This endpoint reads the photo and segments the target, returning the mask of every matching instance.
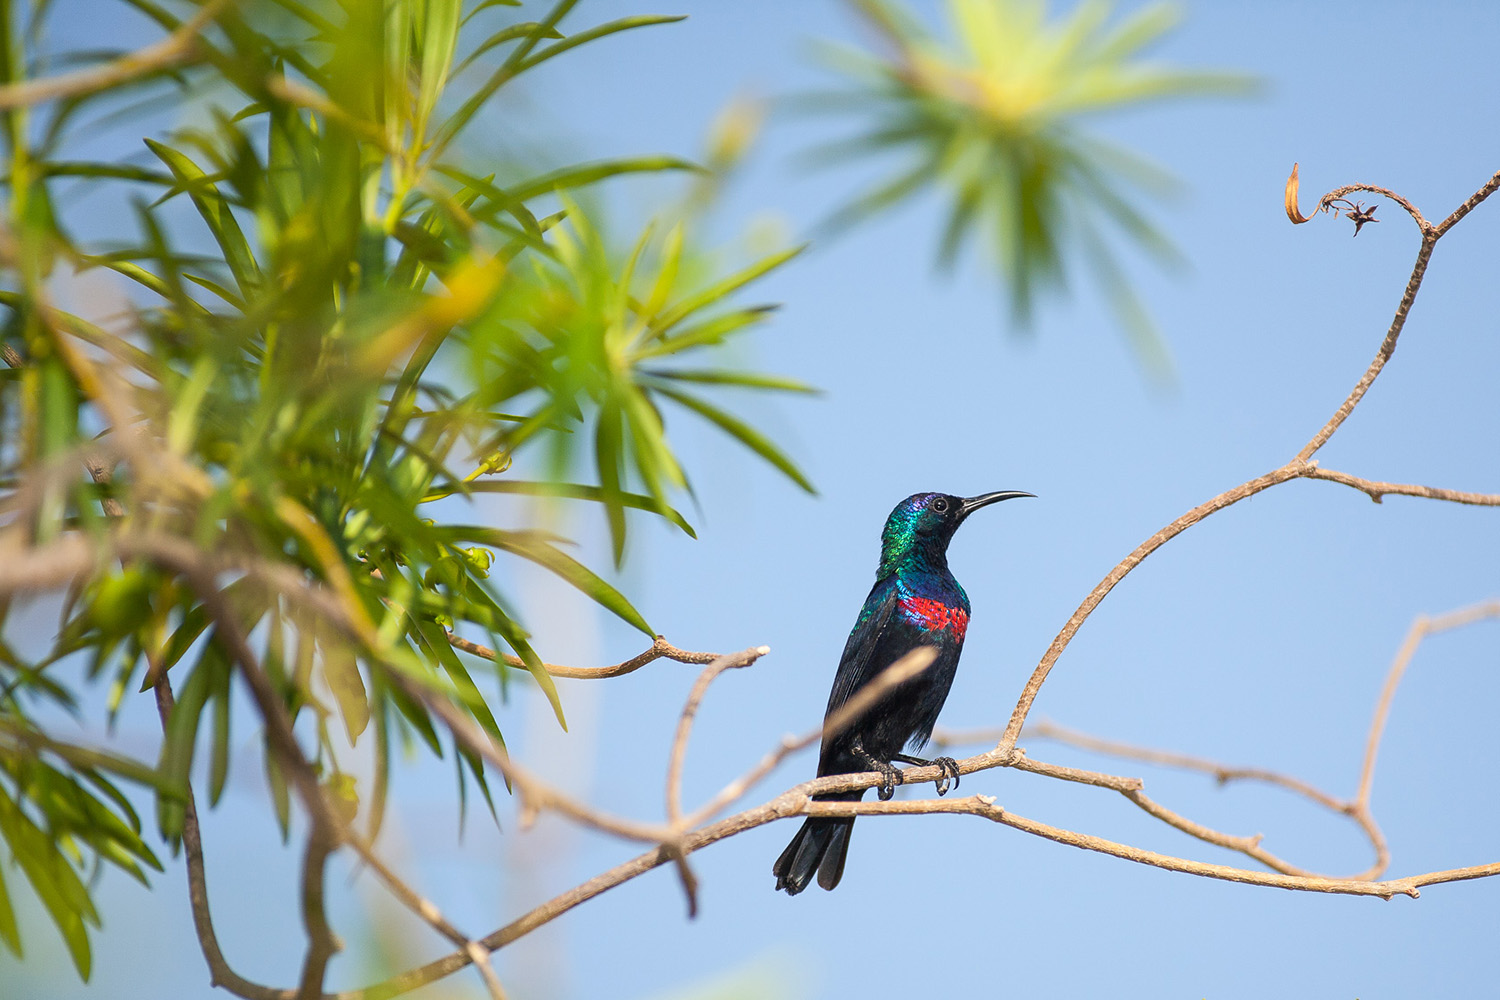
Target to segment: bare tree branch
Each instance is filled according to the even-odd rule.
[[[1489,181],[1471,196],[1441,223],[1436,226],[1437,236],[1443,235],[1470,212],[1498,189],[1500,189],[1500,171],[1491,177]]]

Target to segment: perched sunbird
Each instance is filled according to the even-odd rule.
[[[948,569],[946,552],[955,531],[973,511],[999,501],[1034,495],[1015,490],[964,498],[938,493],[920,493],[904,499],[891,513],[882,532],[881,555],[875,583],[848,638],[833,682],[825,720],[899,658],[922,645],[935,648],[937,657],[923,672],[895,687],[849,726],[823,737],[817,775],[880,772],[879,799],[890,800],[902,775],[892,762],[943,768],[943,776],[935,783],[940,796],[959,783],[958,765],[950,756],[927,760],[904,752],[909,744],[918,751],[929,739],[954,679],[970,615],[969,598]],[[820,887],[832,891],[842,878],[854,818],[808,818],[772,867],[777,889],[794,895],[805,889],[816,870]],[[859,801],[864,790],[817,795],[818,800]]]

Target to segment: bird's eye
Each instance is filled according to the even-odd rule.
[[[939,513],[945,513],[948,508],[948,502],[944,497],[939,497],[932,502],[932,509]]]

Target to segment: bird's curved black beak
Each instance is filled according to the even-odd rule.
[[[962,521],[974,511],[990,504],[1009,499],[1025,497],[1035,498],[1034,494],[1021,491],[999,491],[962,499],[959,506],[959,520]]]

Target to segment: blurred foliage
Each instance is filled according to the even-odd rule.
[[[939,264],[950,267],[976,230],[988,239],[1008,293],[1013,319],[1022,326],[1030,322],[1038,295],[1066,286],[1068,263],[1082,260],[1092,272],[1143,360],[1160,372],[1167,361],[1159,336],[1109,244],[1111,234],[1121,235],[1162,262],[1177,262],[1177,251],[1131,199],[1140,193],[1159,197],[1173,188],[1172,178],[1145,159],[1085,131],[1086,119],[1167,98],[1243,94],[1252,88],[1249,79],[1228,73],[1173,70],[1137,60],[1140,52],[1177,24],[1178,12],[1168,4],[1152,4],[1111,26],[1109,2],[1086,0],[1059,22],[1049,22],[1044,0],[947,0],[953,42],[941,41],[893,0],[851,0],[886,49],[880,55],[843,47],[826,49],[828,64],[850,80],[847,89],[809,97],[811,107],[864,118],[864,131],[813,150],[815,162],[835,162],[887,153],[903,155],[906,163],[894,174],[838,208],[826,225],[835,230],[866,220],[937,184],[950,198],[938,252]]]
[[[42,105],[0,111],[8,155],[0,285],[9,368],[0,382],[0,531],[32,546],[81,536],[107,555],[121,538],[190,540],[188,563],[141,556],[120,564],[101,554],[94,573],[68,593],[55,649],[35,663],[0,642],[0,842],[52,915],[84,976],[90,967],[86,925],[98,920],[80,872],[104,862],[137,875],[156,865],[119,778],[156,788],[159,832],[176,847],[195,755],[207,753],[207,803],[218,802],[228,778],[237,671],[263,671],[310,746],[324,788],[374,836],[380,825],[394,749],[410,745],[453,756],[460,788],[492,794],[478,758],[447,745],[425,707],[389,679],[393,670],[452,698],[498,741],[493,703],[504,696],[508,667],[458,656],[444,630],[467,631],[513,653],[564,722],[555,687],[496,582],[507,556],[538,562],[647,635],[653,631],[621,592],[567,553],[561,539],[518,526],[472,524],[472,496],[486,492],[578,499],[603,506],[619,562],[632,508],[691,529],[670,504],[689,482],[668,435],[664,404],[729,436],[808,490],[807,480],[769,439],[711,399],[720,387],[803,392],[801,384],[714,361],[714,348],[763,321],[769,309],[728,300],[796,252],[790,249],[731,268],[694,245],[692,217],[616,247],[575,193],[621,174],[701,172],[672,156],[639,156],[507,177],[470,161],[462,139],[512,81],[586,42],[676,18],[636,16],[572,31],[563,24],[577,0],[556,1],[525,20],[504,0],[280,0],[200,4],[121,0],[167,33],[194,15],[208,18],[192,59]],[[66,657],[108,682],[110,712],[168,675],[177,692],[158,761],[151,767],[45,737],[34,716],[46,705],[73,706]],[[48,52],[45,5],[0,1],[0,78],[13,84],[69,66],[99,67],[117,51]],[[133,285],[126,316],[71,315],[56,305],[58,278],[104,268]],[[141,158],[87,159],[91,131],[144,116],[158,122]],[[103,243],[94,215],[67,207],[100,188],[131,215],[136,236]],[[375,778],[365,789],[339,767],[339,747],[369,738]],[[289,779],[268,746],[263,765],[283,836],[289,831]],[[14,952],[22,947],[6,883],[0,876],[0,940]],[[225,625],[251,637],[257,663],[234,656]],[[338,614],[298,599],[306,585],[321,587]],[[204,599],[204,582],[221,590],[234,622]],[[709,159],[738,155],[721,136]]]

